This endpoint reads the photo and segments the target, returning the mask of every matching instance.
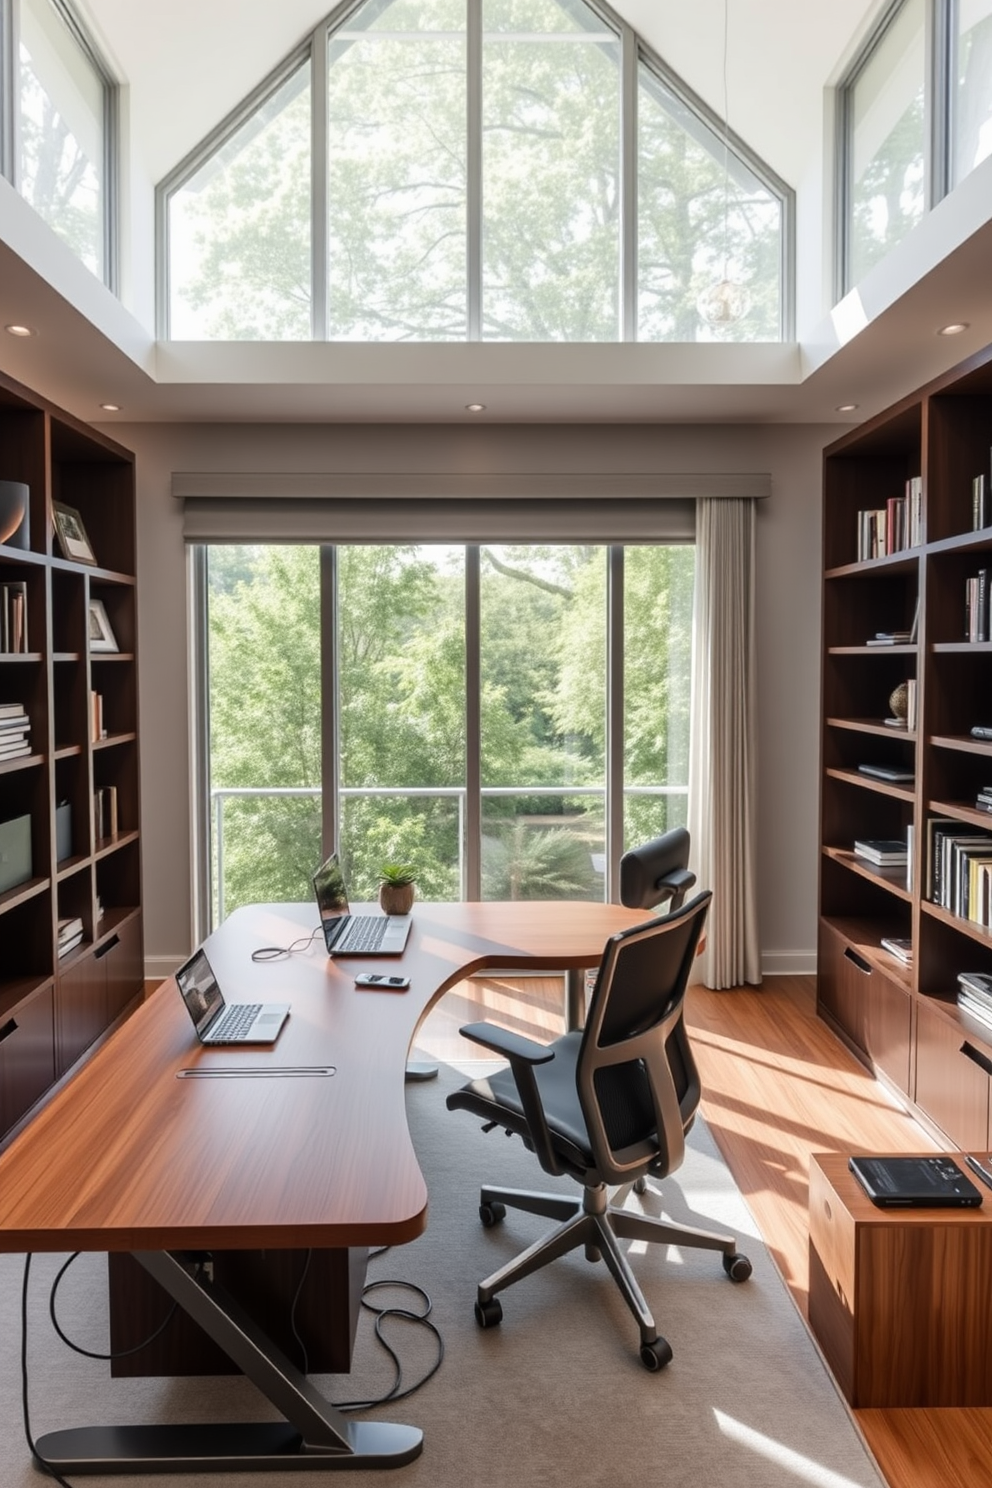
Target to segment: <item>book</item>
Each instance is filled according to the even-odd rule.
[[[0,740],[10,731],[22,730],[28,727],[30,722],[26,712],[22,711],[0,717]]]
[[[81,928],[76,934],[65,941],[60,940],[57,949],[58,957],[62,958],[74,949],[82,942],[84,933]]]
[[[911,643],[911,631],[895,631],[886,633],[877,632],[875,636],[865,641],[868,646],[898,645]]]
[[[958,1006],[990,1028],[992,1028],[992,1007],[977,999],[965,989],[959,989],[956,999]]]
[[[908,859],[908,847],[904,841],[897,839],[867,839],[854,841],[854,854],[879,865],[892,864],[905,864]]]
[[[30,754],[31,750],[31,746],[27,739],[15,744],[0,746],[0,763],[4,763],[9,760]]]
[[[973,996],[987,1003],[992,1010],[992,975],[981,972],[963,972],[958,974],[957,980],[961,988],[966,990]]]
[[[25,580],[0,584],[0,652],[11,654],[25,654],[28,648],[27,601],[27,585]]]
[[[857,765],[858,772],[883,781],[895,783],[910,782],[916,778],[913,770],[900,767],[867,764]]]
[[[882,948],[888,952],[905,965],[910,965],[912,961],[912,944],[910,939],[898,937],[893,938],[883,937],[880,943]]]
[[[992,507],[989,477],[983,473],[974,477],[972,481],[972,530],[981,530],[992,524]]]

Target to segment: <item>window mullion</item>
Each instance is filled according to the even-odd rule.
[[[605,895],[607,902],[617,902],[619,893],[619,863],[624,847],[624,547],[612,544],[607,551],[607,684],[606,773],[606,860]]]
[[[482,829],[481,780],[481,640],[480,549],[478,545],[467,545],[465,551],[465,675],[466,709],[465,716],[466,802],[464,826],[465,832],[462,893],[469,901],[481,900],[481,851]]]
[[[325,544],[320,546],[321,705],[322,848],[325,854],[338,849],[340,826],[339,791],[340,783],[339,681],[337,616],[339,571],[336,546]]]
[[[621,175],[620,206],[621,250],[620,283],[621,288],[620,339],[631,343],[637,339],[637,145],[638,52],[636,35],[628,25],[621,28],[621,106],[620,167]]]
[[[17,141],[19,125],[18,48],[18,24],[14,0],[0,0],[0,171],[12,184],[17,185],[18,157]]]
[[[314,33],[311,47],[311,334],[314,340],[326,341],[328,333],[327,305],[328,247],[327,132],[328,110],[328,27],[323,23]]]
[[[466,224],[468,341],[482,340],[482,8],[482,0],[466,0],[467,10],[467,150],[466,173]]]

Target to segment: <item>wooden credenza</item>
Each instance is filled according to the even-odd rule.
[[[992,1191],[983,1192],[983,1206],[977,1209],[884,1210],[873,1205],[848,1170],[848,1154],[826,1154],[811,1158],[809,1197],[810,1243],[809,1322],[845,1398],[856,1408],[992,1406]]]

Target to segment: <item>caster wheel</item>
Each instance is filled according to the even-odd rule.
[[[647,1190],[647,1182],[646,1178],[642,1176],[634,1181],[632,1188],[634,1193],[642,1196]]]
[[[655,1341],[642,1343],[640,1349],[640,1358],[643,1366],[650,1372],[658,1372],[669,1364],[673,1356],[673,1351],[667,1340],[659,1336]]]
[[[486,1228],[494,1227],[504,1219],[506,1214],[506,1207],[503,1203],[496,1201],[488,1203],[482,1203],[479,1207],[479,1214],[482,1225]]]
[[[502,1308],[498,1299],[494,1298],[486,1302],[475,1301],[475,1316],[478,1324],[482,1329],[498,1326],[502,1319]]]
[[[752,1265],[747,1257],[738,1253],[723,1256],[723,1267],[730,1280],[736,1283],[741,1283],[749,1279],[752,1273]]]

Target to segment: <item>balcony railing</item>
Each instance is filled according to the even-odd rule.
[[[218,925],[225,917],[224,864],[224,805],[227,800],[270,798],[321,798],[322,787],[213,787],[210,792],[215,871],[216,875],[215,892]],[[458,803],[458,879],[463,899],[466,895],[465,849],[466,787],[343,787],[338,790],[340,799],[402,798],[421,799],[450,798]],[[534,786],[481,787],[482,799],[517,797],[606,798],[606,786]],[[689,789],[684,785],[652,785],[648,786],[624,786],[624,797],[686,797]]]

